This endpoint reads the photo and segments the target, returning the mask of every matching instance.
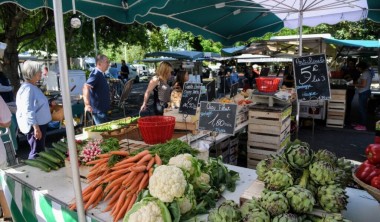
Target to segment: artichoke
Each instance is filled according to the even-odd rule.
[[[290,144],[285,148],[284,155],[287,161],[290,166],[296,169],[302,169],[308,167],[312,160],[313,156],[313,152],[310,148],[309,144],[308,144],[304,142],[295,142],[297,143],[292,143]]]
[[[329,214],[324,217],[321,222],[350,222],[350,220],[346,219],[344,219],[342,215],[337,213],[331,213],[333,214]]]
[[[337,158],[336,165],[337,171],[340,171],[340,173],[336,173],[340,176],[336,179],[337,183],[341,184],[344,187],[346,187],[349,183],[353,181],[352,174],[353,166],[352,162],[343,157],[338,159]]]
[[[291,208],[294,212],[302,214],[304,213],[308,213],[312,211],[315,204],[315,200],[312,192],[298,185],[295,185],[285,190],[285,195],[289,202],[289,204]]]
[[[230,200],[226,200],[217,208],[212,209],[209,214],[208,219],[209,222],[233,222],[240,221],[241,219],[241,214],[238,206],[234,201]]]
[[[334,183],[335,177],[336,174],[335,174],[333,166],[330,163],[322,161],[318,161],[313,163],[309,166],[310,173],[310,177],[316,184],[321,185],[325,185],[329,184]]]
[[[260,203],[263,208],[268,210],[268,211],[271,215],[272,216],[276,216],[281,214],[286,213],[289,211],[289,204],[287,198],[279,191],[274,191],[264,190],[262,195],[260,199]]]
[[[258,201],[254,199],[247,201],[242,205],[240,209],[242,217],[243,217],[243,222],[270,222],[270,215],[268,211],[261,207]]]
[[[324,149],[320,149],[322,150],[318,150],[314,155],[314,162],[320,161],[324,161],[334,165],[337,159],[336,155],[332,152],[328,150]]]
[[[263,181],[265,177],[265,173],[269,170],[273,168],[286,169],[287,167],[287,165],[285,161],[284,161],[279,157],[273,157],[266,159],[262,160],[257,164],[256,168],[256,172],[259,180]]]
[[[322,186],[318,188],[317,196],[319,203],[324,210],[331,213],[338,213],[345,209],[348,202],[347,200],[348,198],[344,189],[343,189],[338,185],[335,184],[333,185]]]
[[[301,218],[300,218],[295,214],[289,213],[285,213],[287,214],[282,214],[277,216],[272,219],[272,222],[300,222],[302,221]]]
[[[270,190],[277,190],[281,191],[293,185],[293,178],[290,173],[289,174],[286,170],[273,168],[274,169],[269,170],[265,175],[264,181],[265,183],[265,187]]]

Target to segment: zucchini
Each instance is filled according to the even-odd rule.
[[[40,152],[39,155],[40,156],[46,159],[48,159],[48,160],[58,164],[62,162],[60,159],[54,156],[49,153],[42,151],[44,152]]]
[[[62,145],[57,144],[59,143],[52,143],[52,146],[55,148],[60,150],[64,152],[67,152],[67,146],[65,147]]]
[[[36,160],[31,160],[27,159],[29,160],[24,160],[25,164],[29,165],[30,166],[38,168],[46,172],[50,172],[51,168],[45,164]]]
[[[53,149],[49,149],[51,150],[60,156],[62,160],[63,158],[63,161],[66,157],[66,155],[58,149],[54,148]]]
[[[43,163],[50,167],[50,168],[54,170],[57,170],[61,167],[57,164],[52,162],[47,159],[44,158],[40,156],[35,159],[35,160]]]
[[[66,142],[58,141],[57,144],[59,146],[67,151],[68,149],[68,144]]]
[[[51,150],[47,150],[46,152],[51,155],[59,159],[61,161],[59,162],[64,162],[64,158],[63,158],[59,155],[52,150],[54,149],[49,149]]]

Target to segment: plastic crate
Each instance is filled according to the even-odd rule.
[[[256,85],[259,92],[263,92],[267,93],[276,92],[279,88],[279,84],[281,81],[281,79],[280,78],[272,77],[259,77],[257,78],[256,79]]]

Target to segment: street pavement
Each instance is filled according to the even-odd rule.
[[[309,143],[314,150],[323,149],[327,149],[337,154],[338,157],[345,157],[352,160],[361,161],[365,161],[364,151],[368,144],[374,143],[375,135],[375,122],[380,119],[372,113],[369,117],[370,123],[368,127],[368,131],[356,131],[350,126],[346,126],[342,129],[338,128],[331,128],[325,127],[325,121],[317,120],[314,121],[314,127],[303,123],[305,122],[305,119],[301,119],[298,135],[293,135],[292,138],[296,138]],[[146,83],[134,83],[131,93],[127,101],[127,116],[144,116],[152,114],[150,111],[139,113],[139,110],[143,100],[143,95],[148,84]],[[50,146],[51,143],[57,141],[65,136],[65,129],[58,129],[60,130],[49,131],[47,138],[47,146]],[[19,149],[16,154],[22,159],[28,158],[29,147],[24,137],[21,136],[19,142]],[[358,116],[357,99],[355,96],[352,109],[352,122],[357,122]],[[123,117],[123,113],[117,112],[111,115],[112,120]]]

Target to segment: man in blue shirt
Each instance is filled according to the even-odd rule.
[[[103,123],[108,121],[107,114],[110,107],[110,92],[109,87],[107,81],[105,77],[105,73],[108,68],[109,64],[109,59],[104,55],[98,55],[96,58],[96,67],[90,74],[88,79],[86,83],[83,87],[83,96],[85,107],[85,112],[91,112],[96,125]]]
[[[230,84],[232,85],[239,82],[239,80],[238,71],[237,73],[235,66],[234,68],[233,66],[232,71],[230,75]]]

